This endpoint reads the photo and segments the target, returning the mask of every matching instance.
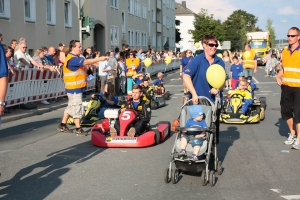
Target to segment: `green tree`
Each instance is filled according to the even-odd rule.
[[[231,41],[231,49],[234,50],[239,50],[244,48],[244,44],[246,43],[246,34],[247,32],[260,31],[259,27],[255,27],[258,20],[258,18],[254,16],[254,15],[242,10],[235,10],[226,20],[222,25],[225,32],[225,40]]]
[[[214,17],[212,14],[210,15],[209,16],[206,9],[201,9],[200,13],[196,14],[194,14],[194,19],[193,23],[194,27],[194,30],[188,30],[188,33],[192,34],[192,38],[193,38],[195,42],[200,42],[204,34],[211,34],[217,37],[217,39],[221,42],[223,42],[225,37],[225,32],[222,27],[221,21],[219,20],[214,19]]]
[[[275,30],[273,26],[273,20],[272,20],[268,18],[267,21],[266,29],[267,29],[270,34],[270,48],[275,47],[275,38],[276,40]]]

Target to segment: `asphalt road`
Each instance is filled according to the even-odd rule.
[[[260,89],[255,95],[267,97],[267,107],[265,120],[259,124],[241,125],[221,125],[220,142],[218,149],[219,159],[223,161],[224,173],[218,177],[215,187],[202,186],[200,176],[196,174],[182,174],[177,184],[164,184],[164,172],[169,163],[171,150],[175,139],[175,134],[161,144],[147,148],[133,149],[104,149],[93,146],[90,141],[90,137],[77,137],[72,134],[60,133],[56,129],[61,119],[63,109],[48,113],[3,124],[0,136],[0,171],[2,175],[0,179],[0,199],[7,199],[102,199],[123,200],[140,199],[144,200],[163,199],[243,199],[300,199],[300,182],[299,169],[300,151],[290,149],[291,147],[283,144],[288,132],[286,124],[281,120],[279,103],[280,91],[273,78],[264,77],[264,71],[261,67],[255,75],[255,81]],[[166,107],[153,111],[151,124],[154,125],[160,121],[171,121],[178,116],[182,100],[181,80],[178,79],[178,73],[170,73],[165,77],[166,87],[173,94]]]

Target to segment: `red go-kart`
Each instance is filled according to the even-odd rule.
[[[103,147],[114,147],[121,148],[125,147],[132,148],[145,147],[157,144],[166,139],[170,134],[171,129],[170,122],[166,121],[162,121],[158,123],[158,126],[154,129],[150,129],[149,125],[146,130],[142,135],[135,137],[131,137],[127,136],[127,133],[132,124],[137,117],[137,111],[130,109],[126,109],[118,115],[120,109],[107,109],[104,114],[105,119],[98,123],[93,126],[91,130],[92,140],[92,144],[96,146]],[[115,120],[119,120],[120,124],[120,131],[117,136],[111,137],[109,132],[110,128],[114,126]]]

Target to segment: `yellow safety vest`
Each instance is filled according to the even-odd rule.
[[[284,49],[282,52],[282,64],[284,72],[283,73],[282,80],[282,84],[285,85],[292,87],[300,87],[300,50],[296,50],[291,54],[289,49]]]
[[[133,62],[131,58],[127,58],[129,59],[126,59],[126,66],[128,70],[128,73],[127,71],[126,76],[130,76],[129,77],[133,76],[137,74],[136,71],[137,67],[138,68],[140,64],[140,59],[136,58],[134,58]]]
[[[76,57],[72,54],[68,54],[64,63],[63,68],[63,79],[65,84],[65,88],[71,90],[78,89],[86,87],[87,84],[86,79],[86,73],[84,67],[85,66],[81,66],[75,71],[71,71],[68,67],[68,62],[71,58]]]
[[[255,56],[255,52],[251,50],[252,51],[247,51],[243,53],[243,65],[244,69],[254,69],[254,65],[255,61],[254,60]],[[250,56],[249,54],[250,52]]]

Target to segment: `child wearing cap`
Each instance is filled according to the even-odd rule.
[[[162,72],[158,72],[157,76],[158,78],[158,79],[154,81],[153,85],[156,92],[158,86],[161,86],[162,88],[162,93],[164,93],[164,89],[165,89],[163,85],[164,84],[164,80],[162,79],[163,77],[163,73]]]
[[[230,69],[231,75],[231,83],[232,89],[233,89],[237,88],[235,86],[239,79],[238,74],[244,70],[242,65],[239,62],[238,58],[235,55],[232,59],[234,64],[232,65]]]
[[[143,73],[139,72],[141,73],[139,73],[136,75],[132,76],[133,80],[134,78],[134,83],[138,85],[141,85],[142,87],[143,81],[144,76]]]
[[[189,111],[191,117],[186,123],[186,127],[191,127],[208,128],[204,119],[204,115],[202,107],[199,105],[193,105],[191,106],[190,106],[188,111]],[[197,132],[191,144],[194,149],[192,156],[188,159],[194,161],[198,160],[198,157],[197,157],[204,140],[203,137],[207,134],[204,132]],[[180,141],[181,150],[179,153],[179,157],[185,156],[187,155],[186,148],[186,147],[190,140],[190,137],[184,131],[181,136],[181,143]]]

